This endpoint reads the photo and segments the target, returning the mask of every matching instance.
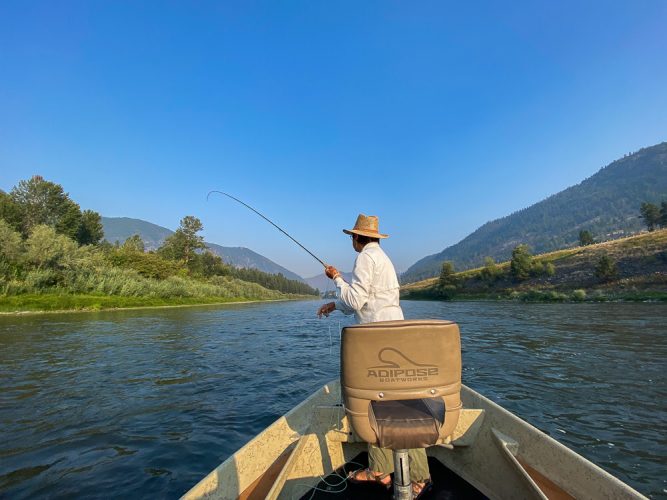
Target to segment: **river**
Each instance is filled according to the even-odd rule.
[[[339,328],[351,321],[338,313],[320,321],[313,316],[319,301],[306,301],[189,308],[0,317],[0,498],[124,497],[178,497],[262,429],[329,380],[338,377]],[[455,320],[461,326],[465,383],[599,465],[648,496],[665,496],[667,452],[667,304],[604,303],[598,304],[532,304],[501,302],[402,302],[406,318],[438,318]]]

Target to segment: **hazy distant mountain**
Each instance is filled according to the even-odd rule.
[[[635,233],[644,227],[639,215],[641,202],[659,203],[667,198],[667,141],[644,149],[615,161],[584,181],[527,208],[485,224],[461,241],[437,254],[427,256],[411,266],[401,277],[404,283],[412,282],[438,275],[442,261],[452,261],[458,271],[481,265],[486,255],[502,261],[509,259],[513,248],[519,244],[526,243],[537,253],[577,245],[580,230],[589,230],[597,241],[601,241]]]
[[[104,239],[112,243],[118,241],[122,243],[130,236],[137,234],[141,237],[147,250],[155,250],[160,247],[166,238],[174,232],[170,230],[143,220],[124,217],[101,217],[104,233]]]
[[[104,231],[105,239],[112,243],[118,241],[122,243],[130,236],[137,234],[142,238],[147,250],[154,250],[160,247],[166,238],[174,232],[170,230],[143,220],[121,217],[116,218],[102,217],[102,223]],[[269,259],[247,248],[241,247],[225,247],[212,243],[206,242],[207,247],[214,253],[221,257],[223,261],[236,267],[254,268],[264,272],[275,274],[281,274],[289,279],[304,281],[302,277],[277,264]]]
[[[322,293],[328,290],[336,290],[335,283],[334,285],[333,281],[325,276],[324,271],[320,274],[303,280],[313,288],[319,289]],[[352,272],[341,272],[342,277],[349,283],[351,283],[352,277]]]

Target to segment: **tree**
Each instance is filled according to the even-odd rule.
[[[1,190],[0,191],[0,220],[4,220],[14,231],[21,231],[21,219],[22,221],[21,207],[13,201],[10,195]]]
[[[453,263],[451,261],[447,261],[442,263],[441,268],[438,284],[441,288],[448,285],[456,285],[455,271]]]
[[[81,215],[81,223],[77,235],[77,240],[79,244],[83,245],[98,244],[103,237],[104,233],[100,215],[98,213],[91,210],[84,210]]]
[[[616,264],[608,255],[602,255],[598,261],[595,268],[595,276],[604,281],[609,281],[617,276],[617,269]]]
[[[21,180],[11,191],[9,195],[14,206],[10,211],[14,213],[14,217],[19,219],[17,226],[26,238],[37,225],[46,225],[55,229],[57,233],[62,234],[82,245],[91,244],[96,244],[103,238],[103,231],[99,214],[90,210],[82,212],[78,204],[73,201],[60,185],[46,180],[40,176],[36,175],[28,180]],[[6,205],[0,210],[9,210]]]
[[[660,216],[659,223],[662,228],[667,228],[667,201],[662,201],[660,211]]]
[[[522,244],[514,248],[512,252],[512,258],[510,264],[510,272],[515,279],[521,281],[527,279],[530,275],[532,267],[532,257],[528,245]]]
[[[440,276],[438,282],[436,289],[439,296],[444,299],[447,300],[451,299],[455,294],[457,286],[457,280],[453,263],[448,261],[442,263]]]
[[[585,246],[590,245],[595,243],[595,241],[592,235],[589,231],[585,230],[583,230],[579,232],[579,240],[580,246]]]
[[[180,222],[180,227],[171,235],[166,239],[164,244],[159,250],[161,254],[168,258],[175,260],[181,260],[187,265],[191,262],[197,251],[206,248],[204,241],[202,236],[196,235],[199,231],[203,230],[203,226],[200,220],[193,216],[186,216]]]
[[[75,237],[80,224],[80,209],[63,190],[62,186],[45,180],[37,175],[28,180],[21,180],[10,192],[11,199],[21,208],[22,222],[22,231],[25,236],[29,235],[34,227],[38,225],[47,225],[54,228],[60,233]]]
[[[204,276],[209,277],[216,275],[222,275],[226,273],[226,267],[221,257],[212,253],[209,249],[196,257],[200,260],[201,272]]]
[[[122,246],[122,249],[134,252],[145,252],[145,244],[141,238],[138,234],[134,234],[126,239]]]
[[[651,203],[643,202],[640,208],[641,218],[643,218],[649,232],[654,231],[656,227],[660,224],[661,215],[660,208],[656,205]]]

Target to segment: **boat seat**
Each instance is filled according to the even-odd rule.
[[[380,447],[394,450],[401,449],[422,448],[448,442],[456,427],[461,408],[461,353],[459,329],[455,322],[439,320],[400,320],[351,326],[343,328],[341,342],[341,388],[346,413],[353,429],[362,440]]]
[[[394,462],[393,499],[398,500],[412,500],[412,489],[410,479],[408,450],[448,442],[456,427],[461,409],[461,353],[459,328],[454,322],[439,320],[401,320],[357,325],[344,328],[341,339],[341,388],[346,413],[353,429],[362,440],[380,447],[392,449]]]

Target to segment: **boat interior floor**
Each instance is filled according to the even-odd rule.
[[[353,483],[344,479],[350,471],[368,467],[368,454],[365,452],[358,455],[351,461],[327,476],[314,488],[301,497],[302,500],[321,499],[392,499],[392,493],[379,484],[373,483],[365,484]],[[487,498],[471,485],[451,471],[436,459],[432,457],[428,457],[429,468],[434,487],[420,498],[427,500],[447,500],[464,499],[479,500]]]

